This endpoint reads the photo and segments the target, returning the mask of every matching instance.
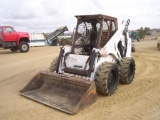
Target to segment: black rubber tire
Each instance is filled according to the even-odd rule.
[[[53,61],[51,63],[50,67],[49,68],[50,72],[54,72],[55,70],[55,69],[57,62],[58,58],[57,58],[53,59]]]
[[[136,51],[135,46],[132,46],[131,51],[134,52]]]
[[[13,52],[17,52],[18,51],[18,47],[14,47],[9,49]]]
[[[130,84],[133,80],[135,73],[135,62],[133,58],[130,58],[127,57],[123,58],[120,62],[120,83],[125,84]]]
[[[114,93],[117,88],[117,87],[119,83],[119,72],[118,65],[114,63],[110,63],[104,62],[99,68],[99,70],[97,72],[95,81],[97,90],[99,92],[103,95],[108,95],[108,96]]]
[[[142,40],[139,38],[137,38],[137,41],[140,42]]]
[[[157,46],[157,48],[160,52],[160,44],[158,42]]]
[[[29,44],[26,42],[21,42],[19,45],[19,51],[23,53],[26,52],[30,51],[29,50]]]

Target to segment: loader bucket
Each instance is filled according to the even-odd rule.
[[[69,77],[63,76],[59,74],[46,71],[40,71],[36,76],[32,78],[30,82],[21,90],[20,89],[20,94],[24,96],[44,104],[62,111],[72,114],[74,114],[90,105],[95,102],[97,97],[95,83],[90,81],[84,80],[81,78]]]

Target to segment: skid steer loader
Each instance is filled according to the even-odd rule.
[[[131,58],[131,46],[132,42],[128,34],[128,26],[131,20],[123,21],[121,26],[118,30],[117,18],[100,14],[95,15],[80,15],[76,16],[77,20],[77,25],[75,29],[74,34],[72,46],[61,46],[61,49],[58,58],[53,60],[50,67],[50,71],[40,71],[19,93],[24,96],[44,104],[65,112],[72,114],[74,114],[90,105],[96,101],[97,97],[97,92],[104,95],[110,95],[114,93],[118,86],[119,82],[125,84],[130,84],[133,80],[135,72],[135,62],[133,58]]]

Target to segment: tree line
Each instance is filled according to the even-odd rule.
[[[142,26],[141,28],[137,30],[138,36],[139,34],[140,39],[145,39],[143,38],[147,35],[151,35],[150,30],[150,28],[149,27],[145,27],[143,28]]]

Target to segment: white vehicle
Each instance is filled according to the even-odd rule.
[[[34,47],[35,45],[35,47],[42,46],[46,46],[46,39],[43,33],[31,33],[29,34],[30,38],[30,42],[29,45],[30,47]]]
[[[128,34],[128,27],[130,20],[123,22],[121,27],[118,30],[117,18],[109,16],[99,14],[97,15],[82,15],[76,16],[77,20],[77,24],[74,35],[73,40],[72,46],[62,46],[58,58],[53,60],[50,67],[50,71],[41,71],[20,91],[21,95],[25,96],[34,100],[42,103],[71,114],[74,114],[95,102],[97,97],[97,90],[100,94],[107,95],[112,95],[115,91],[119,83],[128,84],[132,83],[134,77],[135,71],[135,62],[133,58],[131,58],[131,47],[132,43],[131,39]]]
[[[37,41],[31,41],[29,44],[30,47],[35,47],[42,46],[46,46],[46,45],[45,41],[41,41],[35,40]]]

